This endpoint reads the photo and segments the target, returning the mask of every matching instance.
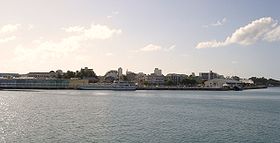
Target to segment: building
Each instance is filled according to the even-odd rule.
[[[162,75],[151,74],[151,75],[146,76],[145,82],[146,82],[150,85],[163,85],[164,83],[165,77]]]
[[[157,76],[161,76],[162,74],[162,70],[157,68],[154,69],[154,74]]]
[[[211,71],[203,73],[199,73],[199,77],[203,80],[209,80],[218,78],[222,78],[223,76],[218,74]]]
[[[123,71],[121,67],[119,67],[118,70],[118,77],[120,80],[123,75]]]
[[[82,76],[89,77],[95,77],[96,76],[94,71],[92,70],[94,69],[90,69],[87,67],[83,68],[81,68],[80,72],[84,75]]]
[[[240,81],[229,79],[212,79],[204,82],[205,87],[221,88],[224,87],[234,88],[235,86],[240,87],[242,87],[242,82]]]
[[[179,85],[187,75],[186,74],[182,74],[170,73],[171,74],[167,74],[165,78],[169,81],[172,81],[173,84]]]
[[[29,72],[26,76],[30,78],[40,79],[44,79],[55,78],[56,74],[56,73],[52,71],[53,72]]]
[[[16,78],[20,77],[20,74],[16,73],[0,73],[0,78],[5,79],[9,79]]]
[[[5,89],[69,89],[69,80],[59,79],[0,79],[0,88]]]
[[[193,71],[190,76],[195,77],[196,77],[195,73]]]

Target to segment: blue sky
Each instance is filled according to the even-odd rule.
[[[93,68],[98,75],[103,75],[106,71],[120,67],[136,72],[151,73],[155,67],[161,68],[164,74],[173,72],[189,74],[212,70],[225,75],[237,75],[243,77],[262,76],[280,79],[280,69],[278,65],[280,49],[280,27],[278,23],[280,19],[279,1],[275,0],[260,1],[252,0],[236,0],[232,1],[218,0],[171,0],[143,0],[139,1],[133,0],[105,0],[101,1],[91,0],[44,0],[29,0],[19,1],[12,0],[3,2],[0,6],[0,72],[16,72],[25,73],[29,71],[46,71],[59,69],[66,70],[75,70],[85,66]]]

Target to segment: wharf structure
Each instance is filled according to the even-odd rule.
[[[88,80],[78,80],[60,79],[0,79],[0,89],[77,89],[78,86],[88,84]]]

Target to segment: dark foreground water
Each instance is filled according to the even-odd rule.
[[[223,143],[238,142],[247,143],[254,142],[280,142],[280,88],[270,88],[268,89],[252,90],[236,92],[232,91],[218,92],[210,91],[141,91],[129,92],[107,91],[91,91],[57,90],[23,91],[0,91],[0,142],[66,142],[149,142],[153,143],[162,142],[170,143],[177,142],[219,142]]]

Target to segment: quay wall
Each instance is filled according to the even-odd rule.
[[[88,80],[78,80],[60,79],[0,79],[0,89],[75,89],[80,85],[88,84]]]

